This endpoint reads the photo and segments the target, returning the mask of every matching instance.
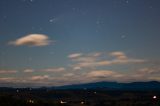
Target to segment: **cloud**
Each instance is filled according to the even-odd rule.
[[[68,57],[72,59],[72,58],[76,58],[82,56],[82,54],[80,53],[73,53],[75,54],[70,54]]]
[[[87,74],[87,77],[110,77],[117,74],[117,73],[112,71],[106,70],[95,70],[97,71],[92,71]]]
[[[136,71],[122,72],[124,73],[120,72],[119,72],[112,70],[96,70],[90,71],[84,75],[83,74],[83,79],[90,82],[99,81],[110,81],[125,82],[129,82],[144,81],[160,81],[160,77],[159,79],[160,74],[160,70],[159,66],[155,67],[148,67],[137,69]]]
[[[134,72],[136,73],[133,73],[137,76],[141,76],[143,78],[154,79],[154,77],[156,81],[158,79],[157,76],[159,77],[160,75],[160,67],[158,66],[152,66],[148,67],[150,66],[146,67],[140,69]]]
[[[28,86],[26,87],[31,86],[55,86],[71,84],[88,83],[92,82],[105,81],[110,81],[123,82],[127,82],[144,81],[150,81],[154,80],[156,81],[160,81],[160,77],[159,79],[160,73],[154,69],[144,68],[140,68],[142,69],[137,69],[136,71],[128,72],[123,72],[123,73],[119,71],[120,72],[113,70],[103,70],[97,69],[93,70],[89,69],[90,70],[84,71],[84,70],[80,72],[79,71],[75,71],[71,72],[61,73],[57,76],[55,76],[44,74],[33,76],[18,77],[14,78],[8,77],[4,78],[0,78],[0,86],[4,84],[5,83],[10,83],[10,85],[17,86],[15,85],[21,86],[19,85]],[[157,73],[154,73],[153,75],[153,70]],[[149,72],[146,74],[144,73]],[[152,71],[148,71],[151,70],[152,70]],[[150,74],[151,72],[152,74]]]
[[[29,35],[22,37],[14,41],[9,42],[10,45],[19,46],[24,46],[22,45],[31,46],[44,46],[48,45],[52,42],[47,35],[39,34],[29,34]]]
[[[152,80],[156,81],[160,81],[160,77],[158,76],[154,76],[152,77],[152,76],[147,79],[154,81]]]
[[[110,55],[116,57],[118,59],[127,59],[127,57],[125,53],[120,51],[115,51],[117,52],[111,52]]]
[[[97,52],[90,55],[93,55],[91,56],[98,57],[102,55],[102,53],[101,52]]]
[[[31,73],[35,71],[32,69],[26,69],[25,68],[24,73]]]
[[[61,67],[59,68],[51,68],[42,70],[40,71],[49,72],[61,72],[65,71],[65,68]]]
[[[9,83],[11,83],[14,87],[14,85],[18,85],[29,86],[27,85],[34,86],[54,86],[72,84],[87,83],[91,82],[104,81],[112,81],[123,82],[144,81],[156,80],[160,81],[159,77],[160,73],[160,71],[159,73],[160,68],[156,68],[152,67],[148,68],[137,69],[133,71],[128,70],[128,72],[120,70],[116,67],[116,70],[111,70],[113,69],[107,70],[108,66],[115,65],[124,65],[124,67],[128,64],[137,64],[146,62],[146,60],[134,58],[127,56],[124,52],[120,51],[117,51],[108,53],[103,52],[79,53],[74,53],[69,55],[68,57],[71,63],[72,64],[66,67],[62,67],[38,69],[26,69],[22,71],[25,73],[30,73],[34,72],[39,75],[28,76],[31,74],[26,74],[24,77],[18,76],[14,78],[0,78],[0,82]],[[0,74],[3,73],[16,73],[16,71],[12,70],[0,70]],[[79,71],[74,71],[77,70]]]
[[[143,63],[146,61],[142,59],[136,59],[128,57],[127,57],[125,53],[123,52],[117,51],[119,52],[112,52],[108,54],[110,55],[107,55],[103,53],[98,52],[96,53],[90,53],[81,55],[75,54],[77,55],[73,55],[73,57],[77,57],[75,58],[71,58],[71,61],[75,62],[72,64],[73,70],[76,67],[80,68],[78,69],[85,68],[91,68],[95,67],[93,68],[97,67],[106,66],[113,65],[122,64],[126,65],[124,64],[139,63]],[[80,54],[82,54],[81,52]],[[70,56],[72,57],[72,55]],[[110,58],[112,59],[109,59]]]
[[[73,68],[78,67],[80,68],[78,69],[86,68],[90,68],[97,67],[110,65],[112,63],[109,61],[97,61],[87,62],[85,61],[83,62],[84,61],[80,62],[74,65],[75,67]],[[89,60],[88,59],[88,61],[89,61]]]
[[[26,69],[22,72],[27,73],[40,72],[62,72],[66,70],[64,67],[60,67],[56,68],[52,68],[38,69],[39,70],[33,69]]]
[[[12,81],[16,78],[8,77],[2,77],[4,78],[0,78],[0,82],[4,82],[2,83],[7,82],[14,82]]]
[[[14,74],[18,72],[15,70],[0,70],[0,74]]]
[[[121,59],[117,59],[110,61],[110,64],[114,64],[112,65],[117,64],[123,64],[136,63],[142,63],[146,62],[146,60],[140,59],[135,59],[131,58],[129,59],[124,59],[126,60]]]
[[[31,80],[38,80],[36,81],[43,80],[48,80],[50,78],[49,75],[41,75],[37,76],[33,76],[32,75]]]
[[[88,82],[93,82],[97,81],[95,82],[100,81],[115,81],[119,82],[122,81],[125,76],[124,74],[116,72],[117,71],[105,70],[95,70],[88,72],[84,77],[84,79]]]
[[[138,74],[147,75],[160,74],[160,67],[154,67],[150,68],[146,67],[147,68],[143,68],[137,71]]]
[[[64,74],[63,77],[71,77],[76,75],[73,73],[66,73],[68,74]]]
[[[94,54],[96,53],[90,53],[86,54],[80,53],[74,53],[76,54],[72,54],[68,56],[73,62],[82,63],[90,63],[96,61],[98,60],[96,59],[98,59],[100,55],[99,54],[101,53]],[[82,56],[82,54],[83,54],[83,55]]]
[[[81,70],[81,67],[73,67],[73,70]]]

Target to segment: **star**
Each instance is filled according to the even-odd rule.
[[[97,33],[100,31],[97,29],[96,32]]]
[[[36,28],[33,26],[30,28],[33,30]]]
[[[48,54],[53,55],[54,55],[54,52],[51,52]]]
[[[99,25],[100,23],[99,19],[98,21],[97,19],[96,24]]]
[[[34,2],[34,0],[30,0],[30,2]]]
[[[154,8],[152,7],[154,6],[149,6],[150,9]]]
[[[31,62],[33,60],[32,57],[29,57],[28,60],[29,61]]]
[[[125,1],[127,5],[129,2],[128,0]]]
[[[44,29],[41,27],[38,29],[41,31]]]
[[[54,17],[48,20],[50,21],[48,22],[52,23],[56,23],[57,19]]]
[[[73,7],[72,10],[75,11],[76,11],[76,8]]]
[[[126,35],[122,35],[121,37],[122,39],[126,38]]]
[[[22,0],[22,2],[30,2],[31,3],[35,1],[36,0]]]
[[[5,15],[2,17],[5,19],[8,17]]]
[[[102,25],[104,23],[101,19],[97,19],[96,24],[98,26]]]
[[[52,23],[54,20],[55,19],[51,19],[48,21]]]

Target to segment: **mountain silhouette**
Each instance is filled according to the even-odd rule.
[[[52,87],[55,89],[104,89],[108,90],[106,89],[111,90],[160,90],[160,82],[154,81],[151,81],[147,82],[138,82],[126,83],[110,82],[100,82],[90,83],[80,84],[68,85],[56,87]]]

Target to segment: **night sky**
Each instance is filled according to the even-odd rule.
[[[138,81],[160,81],[160,51],[159,47],[160,43],[160,0],[0,0],[0,86],[25,87],[48,86],[52,86],[84,83],[102,81],[133,82]]]

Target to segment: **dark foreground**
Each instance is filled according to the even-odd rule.
[[[5,88],[0,90],[0,106],[160,106],[160,91],[121,91],[103,90],[85,90],[87,89],[81,90],[58,90],[38,89],[7,89]],[[153,96],[156,96],[156,98],[153,98]]]

